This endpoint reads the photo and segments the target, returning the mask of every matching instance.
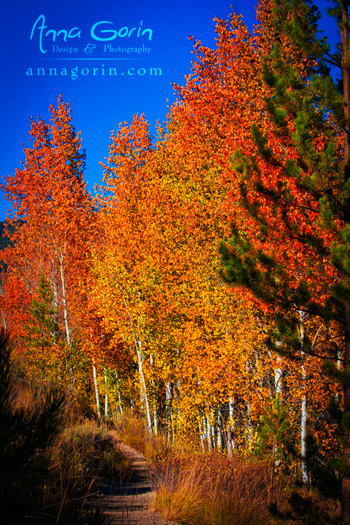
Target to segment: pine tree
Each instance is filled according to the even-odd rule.
[[[53,294],[51,290],[50,284],[43,273],[41,273],[38,289],[39,298],[32,301],[32,307],[30,313],[31,323],[26,326],[27,338],[27,343],[31,348],[35,348],[42,352],[58,342],[58,325],[54,318],[58,315],[56,309],[52,307]]]
[[[342,370],[338,370],[333,359],[325,367],[332,379],[341,385],[343,395],[342,438],[343,442],[342,523],[350,523],[350,137],[350,68],[348,28],[348,0],[336,0],[332,13],[338,20],[341,40],[340,53],[332,54],[326,40],[318,36],[317,23],[319,14],[311,2],[299,0],[273,0],[266,4],[265,19],[271,23],[265,30],[265,45],[262,49],[262,65],[264,80],[271,92],[266,101],[266,121],[264,129],[253,124],[252,134],[256,155],[248,157],[237,151],[233,159],[233,167],[240,179],[241,207],[246,220],[245,228],[233,223],[233,234],[228,244],[220,247],[224,268],[223,275],[226,280],[249,290],[272,315],[276,323],[274,346],[296,356],[311,349],[305,336],[301,350],[296,329],[299,312],[319,318],[341,330],[343,342]],[[342,82],[340,91],[330,72],[333,67],[339,67]],[[286,53],[281,43],[287,41],[295,56]]]
[[[40,408],[35,407],[31,409],[14,406],[11,398],[13,383],[8,334],[1,328],[0,333],[0,515],[2,523],[12,523],[21,520],[21,513],[27,513],[29,508],[33,508],[39,498],[40,492],[49,474],[50,459],[50,449],[60,429],[64,396],[57,391],[48,393],[42,403]]]
[[[267,408],[264,415],[261,417],[261,421],[259,429],[259,435],[258,442],[260,451],[263,452],[267,449],[271,450],[274,465],[276,469],[281,465],[284,466],[289,455],[295,454],[295,451],[291,441],[290,430],[288,423],[286,406],[282,404],[280,395],[277,395],[273,402],[272,406]]]

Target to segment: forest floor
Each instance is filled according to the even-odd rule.
[[[130,460],[131,475],[129,481],[123,481],[103,479],[99,481],[97,485],[98,493],[90,503],[101,511],[104,523],[108,525],[120,524],[129,525],[176,525],[175,523],[163,519],[159,513],[150,509],[151,504],[155,494],[154,487],[150,478],[148,465],[145,456],[134,449],[122,443],[118,439],[118,448]]]

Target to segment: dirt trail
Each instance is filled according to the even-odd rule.
[[[129,458],[132,470],[132,477],[130,481],[121,481],[101,480],[98,485],[98,491],[99,495],[92,501],[93,506],[100,508],[108,525],[120,524],[131,525],[175,525],[175,523],[162,519],[159,514],[153,511],[149,510],[150,505],[154,496],[154,488],[149,478],[148,471],[147,461],[145,457],[134,449],[124,444],[118,442],[118,446],[123,454]]]

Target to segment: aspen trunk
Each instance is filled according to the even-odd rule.
[[[123,413],[123,408],[122,403],[120,390],[119,383],[119,377],[117,371],[115,370],[116,383],[117,391],[118,401],[119,407],[119,411],[122,416]]]
[[[105,418],[106,420],[108,416],[108,403],[107,384],[107,378],[106,369],[104,369],[104,374],[105,392],[105,408],[104,412]]]
[[[247,400],[247,406],[246,411],[247,415],[246,428],[246,443],[248,448],[251,442],[252,433],[253,429],[252,430],[251,415],[251,407],[250,402],[251,401]],[[252,369],[251,364],[247,361],[245,364],[245,368],[247,373],[249,373],[249,375],[252,375]]]
[[[275,399],[277,400],[279,399],[282,403],[283,386],[282,382],[283,378],[283,370],[280,365],[282,361],[278,355],[277,357],[277,366],[275,370],[274,382],[275,390]],[[274,442],[272,453],[273,461],[275,472],[277,472],[280,462],[277,456],[277,444],[278,443]],[[276,344],[278,349],[279,343]]]
[[[66,294],[66,289],[65,278],[64,267],[62,257],[60,259],[60,273],[61,277],[62,299],[63,308],[64,320],[65,330],[66,336],[66,340],[68,348],[71,348],[70,333],[69,323],[68,318],[68,312]]]
[[[152,425],[150,409],[146,383],[143,368],[143,363],[142,342],[138,339],[131,314],[128,305],[126,298],[122,290],[121,291],[123,300],[130,323],[130,327],[133,337],[138,364],[138,368],[140,383],[140,389],[141,405],[143,402],[145,406],[148,429],[149,434],[152,435],[153,432]]]
[[[173,390],[173,383],[169,381],[166,383],[165,402],[166,405],[165,410],[165,418],[167,437],[168,443],[170,440],[171,430],[172,412]]]
[[[277,367],[275,370],[274,385],[275,383],[275,395],[276,397],[280,396],[280,398],[282,398],[282,394],[283,388],[282,384],[283,376],[283,371],[281,367],[278,365],[282,362],[281,361],[280,357],[277,357]]]
[[[214,449],[216,444],[215,433],[215,427],[213,423],[210,427],[211,434],[211,438],[212,448]],[[212,419],[214,419],[214,415],[212,415]]]
[[[57,268],[56,263],[53,263],[53,277],[52,281],[53,293],[53,299],[54,307],[56,311],[55,317],[55,321],[58,322],[59,301],[58,296],[58,272]]]
[[[223,447],[222,436],[222,416],[220,407],[218,407],[217,427],[217,448],[220,452],[221,451]]]
[[[305,313],[299,310],[299,336],[301,351],[301,364],[302,378],[301,376],[302,384],[302,390],[304,393],[301,403],[301,425],[300,429],[301,445],[301,465],[302,481],[304,485],[308,484],[309,480],[306,458],[307,456],[307,420],[308,416],[307,401],[307,397],[305,392],[306,388],[307,375],[305,367],[304,338],[305,333],[304,328],[305,317]]]
[[[153,368],[154,364],[154,357],[151,353],[150,359],[150,363],[152,368],[152,395],[153,415],[153,429],[154,435],[158,435],[158,412],[157,407],[156,392],[156,388],[154,380],[154,372]]]
[[[250,402],[247,402],[247,432],[246,436],[247,444],[248,448],[251,442],[252,432],[251,411],[251,407]]]
[[[203,452],[205,451],[205,447],[208,439],[207,436],[207,421],[205,413],[203,414],[202,423],[202,444]]]
[[[207,423],[206,427],[206,431],[208,446],[208,451],[210,451],[212,450],[211,433],[211,427],[209,417],[206,416],[206,423]]]
[[[230,398],[228,403],[229,413],[229,424],[227,428],[227,448],[229,456],[232,456],[233,451],[234,447],[233,442],[233,433],[234,419],[233,421],[234,413],[234,404],[232,398]]]
[[[63,309],[65,330],[66,336],[66,341],[69,352],[69,373],[73,390],[74,390],[75,380],[71,363],[73,356],[71,345],[70,329],[69,325],[68,316],[68,311],[66,293],[65,275],[63,262],[63,258],[61,255],[60,260],[60,274],[61,278],[62,298]]]
[[[147,421],[148,429],[149,434],[152,435],[153,431],[152,424],[151,415],[148,396],[146,383],[143,368],[143,364],[142,345],[141,341],[138,341],[136,350],[137,354],[138,362],[138,366],[141,388],[141,393],[145,407]]]
[[[204,437],[202,426],[199,418],[198,427],[199,437],[201,448],[203,453],[205,452]]]
[[[153,399],[153,425],[154,435],[158,436],[158,418],[157,407],[155,397]]]
[[[175,443],[175,434],[176,416],[176,412],[175,415],[173,410],[172,409],[171,416],[171,423],[172,441],[173,446]]]
[[[93,370],[93,376],[95,393],[96,403],[97,412],[99,419],[101,416],[100,403],[98,386],[97,379],[96,368],[93,362],[92,366]]]
[[[309,480],[306,458],[307,454],[307,419],[308,415],[307,406],[307,399],[305,394],[302,399],[301,410],[302,408],[301,417],[301,461],[302,481],[304,485],[308,484]]]

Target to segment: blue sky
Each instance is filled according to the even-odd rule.
[[[59,93],[72,109],[72,123],[81,134],[87,155],[87,168],[84,176],[92,193],[94,185],[102,182],[102,172],[99,162],[107,156],[111,130],[117,128],[120,122],[131,121],[133,114],[143,112],[153,132],[157,120],[164,122],[170,102],[174,101],[172,83],[183,84],[185,74],[190,72],[192,43],[187,40],[190,34],[211,48],[215,46],[214,15],[226,19],[232,4],[236,12],[242,13],[249,28],[255,23],[255,2],[251,0],[179,0],[169,3],[157,0],[142,1],[110,0],[31,0],[4,1],[2,6],[0,34],[1,75],[0,90],[2,103],[1,150],[1,178],[13,173],[24,159],[22,143],[28,145],[29,117],[39,115],[45,120],[49,118],[48,109],[51,104],[56,105]],[[9,204],[0,194],[0,220],[4,220]],[[321,25],[326,33],[334,31],[334,25],[325,19]],[[323,13],[328,1],[318,0],[316,4]]]

